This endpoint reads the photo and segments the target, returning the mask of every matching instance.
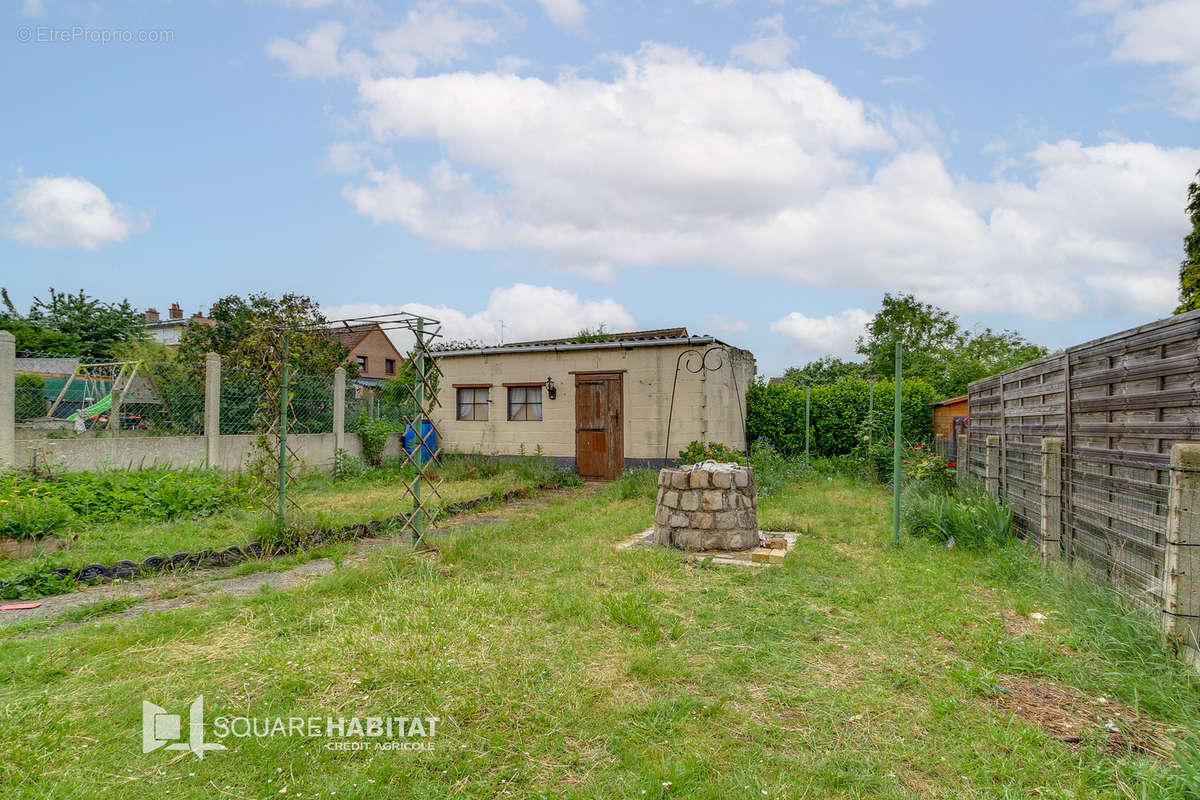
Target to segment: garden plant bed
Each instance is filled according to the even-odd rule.
[[[79,585],[86,585],[119,579],[135,579],[171,572],[184,572],[201,568],[232,566],[251,559],[270,558],[291,554],[333,543],[370,537],[382,532],[402,530],[412,514],[397,514],[389,517],[344,525],[335,529],[321,528],[313,529],[295,539],[284,541],[252,541],[243,546],[233,545],[218,549],[207,548],[194,552],[180,551],[167,556],[154,554],[138,560],[130,558],[117,560],[112,564],[92,563],[76,569],[58,567],[51,571],[64,582],[62,586],[67,591]],[[492,505],[508,503],[529,496],[529,489],[509,489],[498,496],[494,493],[448,504],[441,509],[439,518],[446,518]],[[6,588],[28,582],[22,575],[7,581],[0,581],[0,599],[6,595]]]

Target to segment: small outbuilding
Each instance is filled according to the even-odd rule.
[[[968,395],[963,395],[950,398],[931,404],[933,411],[933,427],[934,441],[941,455],[947,455],[953,458],[957,451],[957,434],[962,425],[968,418]]]
[[[570,338],[512,343],[489,347],[436,353],[442,373],[438,394],[440,405],[433,415],[444,448],[451,451],[501,455],[542,452],[590,479],[613,479],[629,466],[666,466],[692,441],[718,442],[736,450],[745,450],[745,397],[756,371],[753,354],[709,336],[690,336],[685,328],[606,334],[588,342]]]

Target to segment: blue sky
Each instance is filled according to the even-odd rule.
[[[228,293],[300,291],[337,314],[412,308],[440,316],[453,337],[506,340],[562,334],[604,323],[611,329],[684,325],[754,350],[765,375],[828,352],[846,355],[884,291],[907,291],[959,313],[966,324],[1012,327],[1051,347],[1068,345],[1166,315],[1173,305],[1187,185],[1200,165],[1200,52],[1189,36],[1200,29],[1200,0],[983,3],[918,0],[618,2],[614,0],[438,0],[396,4],[331,0],[169,3],[15,1],[5,7],[0,243],[4,284],[21,306],[50,285],[162,309],[178,300],[190,314]]]

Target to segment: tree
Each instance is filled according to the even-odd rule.
[[[1046,348],[1031,343],[1016,332],[1008,330],[995,331],[990,328],[964,331],[956,315],[927,303],[920,303],[912,295],[885,295],[880,308],[867,328],[866,335],[858,339],[858,351],[868,358],[866,365],[870,373],[886,377],[894,374],[894,347],[899,340],[903,347],[904,377],[918,379],[930,383],[943,397],[964,394],[970,382],[1046,355]]]
[[[946,396],[966,394],[969,383],[1047,355],[1048,350],[1044,347],[1030,343],[1014,331],[1004,330],[997,332],[989,328],[963,334],[946,368],[946,383],[939,387]]]
[[[210,324],[206,321],[191,320],[183,333],[177,355],[184,362],[200,363],[209,351],[221,355],[223,368],[261,371],[268,365],[284,331],[288,332],[289,362],[293,375],[329,376],[339,366],[346,366],[351,375],[357,371],[354,365],[343,364],[349,352],[320,312],[318,304],[309,297],[285,292],[278,300],[266,294],[252,294],[246,300],[234,294],[221,299],[212,307]]]
[[[865,356],[868,373],[890,377],[894,372],[894,351],[897,340],[902,344],[904,351],[904,370],[906,375],[924,380],[939,388],[947,383],[946,364],[950,361],[952,352],[961,341],[961,330],[956,316],[931,304],[919,302],[912,294],[894,295],[887,293],[883,298],[880,309],[867,326],[866,335],[857,340],[857,352]]]
[[[76,294],[60,292],[50,287],[47,301],[36,297],[27,315],[21,315],[15,308],[6,289],[0,289],[0,296],[5,308],[0,317],[0,325],[14,333],[18,350],[41,351],[64,355],[84,355],[99,358],[113,358],[117,348],[124,343],[144,339],[144,318],[126,300],[116,303],[106,303],[90,297],[82,289]]]
[[[783,376],[783,381],[801,387],[832,384],[849,377],[865,377],[869,374],[865,363],[845,361],[835,356],[830,355],[810,362],[803,367],[792,367],[787,369]]]
[[[1179,271],[1180,293],[1180,305],[1174,310],[1176,314],[1200,308],[1200,182],[1192,182],[1188,188],[1188,203],[1186,210],[1191,219],[1192,230],[1184,239],[1185,259],[1181,262]],[[1200,177],[1199,169],[1196,177]]]

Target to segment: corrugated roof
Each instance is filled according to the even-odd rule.
[[[615,332],[606,334],[604,341],[616,342],[631,341],[649,341],[688,338],[688,333],[686,327],[624,332]],[[577,336],[559,338],[506,343],[496,346],[503,348],[519,349],[525,347],[535,347],[576,343]]]

